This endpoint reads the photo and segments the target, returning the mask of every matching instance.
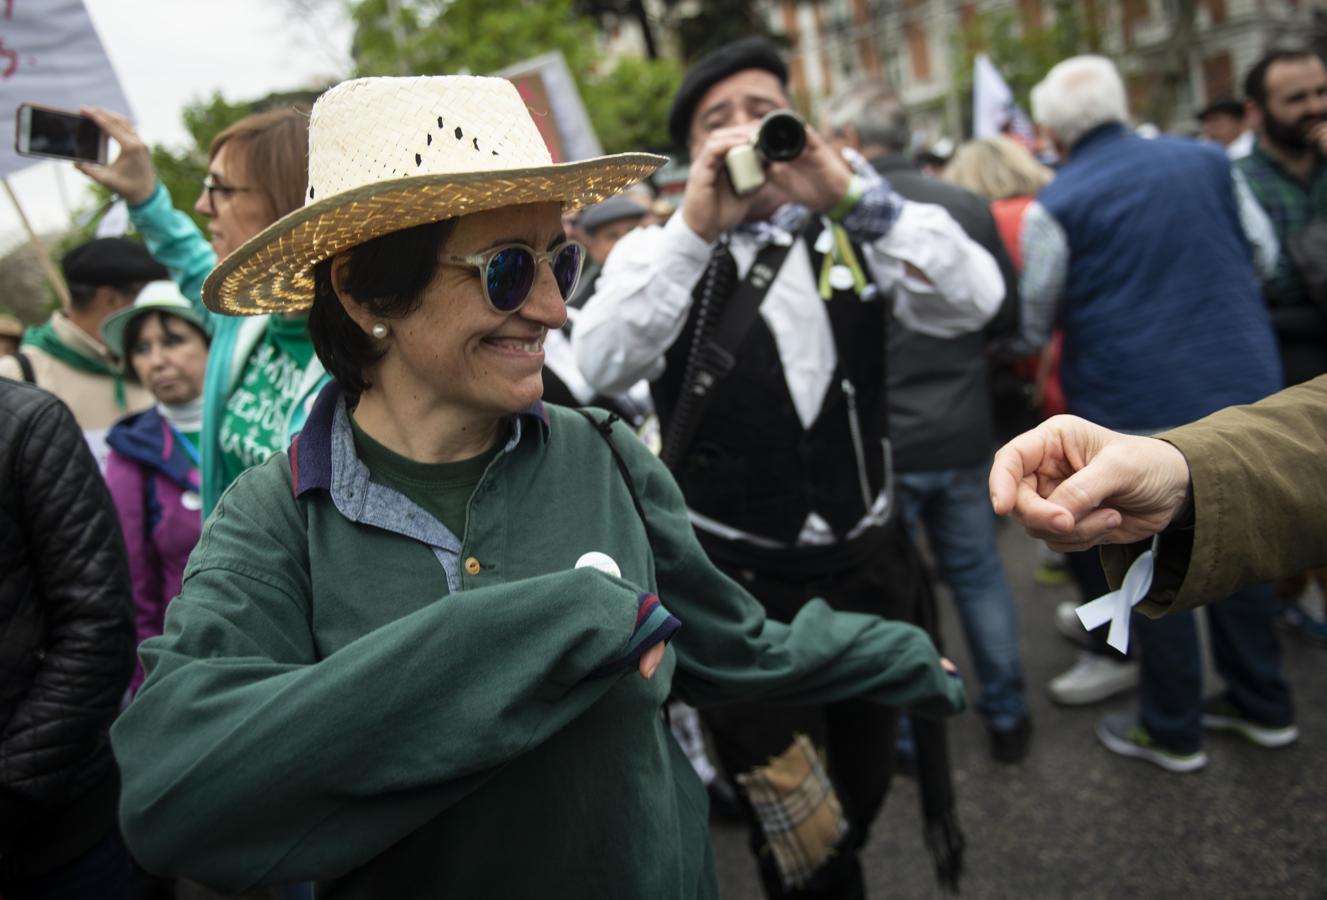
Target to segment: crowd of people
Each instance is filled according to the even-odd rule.
[[[1034,744],[1015,602],[992,513],[1011,515],[1058,554],[1085,602],[1116,589],[1141,556],[1153,563],[1124,656],[1066,607],[1047,611],[1083,655],[1045,688],[1057,704],[1090,705],[1137,686],[1137,714],[1103,716],[1095,732],[1106,750],[1182,774],[1205,767],[1204,731],[1231,731],[1268,750],[1299,738],[1275,628],[1279,616],[1316,635],[1327,630],[1295,597],[1327,562],[1317,485],[1327,437],[1327,66],[1311,51],[1273,50],[1247,72],[1243,101],[1216,100],[1199,113],[1203,140],[1135,134],[1119,72],[1101,56],[1065,59],[1032,92],[1039,148],[1003,136],[961,143],[936,176],[919,167],[904,104],[880,84],[856,84],[830,99],[790,159],[765,159],[759,186],[738,194],[729,165],[790,102],[786,60],[765,38],[743,38],[688,68],[668,111],[668,135],[690,165],[679,192],[656,195],[650,180],[665,158],[637,152],[555,164],[517,90],[504,79],[446,76],[355,79],[330,88],[311,109],[252,114],[216,135],[196,206],[208,234],[175,205],[129,120],[100,108],[85,112],[121,146],[114,162],[78,168],[124,200],[138,237],[93,239],[62,257],[71,303],[32,328],[0,316],[0,524],[0,673],[0,897],[717,897],[706,821],[712,807],[747,827],[755,872],[769,898],[865,897],[861,852],[898,765],[917,777],[924,841],[940,884],[957,890],[965,852],[946,719],[966,707],[964,682],[941,652],[937,584],[948,586],[974,669],[968,682],[996,764],[1018,766]],[[1225,691],[1205,697],[1195,608],[1203,606]],[[1283,459],[1269,485],[1256,457]],[[1013,411],[993,398],[1015,383]]]

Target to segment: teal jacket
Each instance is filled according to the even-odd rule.
[[[129,207],[131,221],[144,238],[151,255],[167,267],[183,294],[211,321],[212,337],[204,385],[203,427],[200,440],[202,516],[207,518],[226,486],[222,469],[219,432],[226,403],[242,376],[246,359],[265,334],[269,316],[237,317],[216,315],[205,309],[200,295],[203,282],[217,261],[212,247],[187,215],[174,207],[169,192],[159,182],[151,196],[141,204]],[[320,361],[314,355],[303,375],[300,400],[293,404],[285,422],[285,442],[289,442],[302,427],[319,389],[329,380]]]
[[[453,534],[405,497],[376,482],[356,456],[344,403],[334,382],[323,394],[292,450],[246,472],[228,489],[207,525],[161,635],[142,644],[147,683],[111,731],[123,777],[122,828],[135,857],[152,872],[195,879],[230,893],[259,884],[315,880],[319,897],[710,898],[717,896],[704,790],[659,714],[669,692],[697,706],[752,699],[804,705],[860,696],[935,716],[961,710],[962,685],[944,672],[929,637],[911,625],[835,610],[815,599],[788,624],[768,620],[758,602],[711,564],[695,539],[682,495],[664,466],[621,424],[612,431],[637,489],[648,531],[602,436],[574,411],[549,405],[514,418],[510,437],[470,497],[465,535]],[[682,623],[652,681],[641,679],[633,662],[674,617]],[[574,565],[589,550],[612,556],[621,576]]]

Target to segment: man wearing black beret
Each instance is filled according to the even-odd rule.
[[[124,414],[150,407],[153,397],[144,387],[124,381],[122,364],[101,341],[101,324],[112,312],[129,305],[146,282],[170,278],[167,269],[153,259],[141,243],[122,238],[100,238],[68,250],[60,263],[71,295],[70,309],[55,312],[46,323],[27,329],[17,354],[0,359],[0,376],[34,383],[60,398],[68,406],[96,452],[102,447],[97,438]]]
[[[614,247],[572,339],[579,366],[592,386],[608,394],[649,378],[664,433],[664,455],[686,497],[699,538],[714,561],[762,601],[770,617],[783,622],[814,611],[816,597],[841,610],[875,613],[934,628],[933,607],[922,566],[894,511],[885,391],[887,311],[913,329],[943,339],[979,329],[994,315],[1005,293],[997,263],[938,206],[906,201],[857,154],[839,154],[810,127],[800,156],[764,165],[764,184],[742,196],[734,191],[724,159],[748,147],[766,114],[789,109],[786,67],[777,47],[758,37],[728,44],[701,60],[686,74],[669,113],[669,133],[692,161],[681,208],[666,225],[636,229]],[[812,708],[752,704],[711,710],[706,717],[721,761],[742,789],[763,884],[769,897],[861,897],[866,892],[857,853],[888,788],[897,711],[859,700]],[[915,728],[927,840],[942,880],[956,885],[962,847],[948,774],[943,725],[917,718]]]

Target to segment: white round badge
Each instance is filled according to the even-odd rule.
[[[575,568],[593,568],[615,577],[621,577],[621,572],[617,563],[607,554],[597,551],[591,551],[582,555],[575,563]]]
[[[847,290],[853,287],[854,281],[852,272],[847,266],[839,265],[834,265],[831,269],[829,275],[829,284],[836,290]]]
[[[181,494],[180,501],[182,507],[187,510],[192,511],[200,511],[202,506],[200,495],[193,491],[187,491]]]

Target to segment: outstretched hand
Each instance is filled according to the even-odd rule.
[[[996,455],[988,482],[993,506],[998,515],[1011,515],[1031,534],[1061,552],[1082,550],[1101,543],[1131,543],[1161,532],[1184,509],[1189,497],[1189,467],[1182,453],[1169,443],[1151,438],[1119,434],[1076,417],[1061,415],[1050,419],[1006,444]]]
[[[76,161],[75,167],[84,174],[134,205],[147,201],[155,189],[157,176],[151,160],[149,151],[127,118],[99,107],[82,107],[80,111],[91,119],[120,146],[120,152],[115,161],[104,166]]]

